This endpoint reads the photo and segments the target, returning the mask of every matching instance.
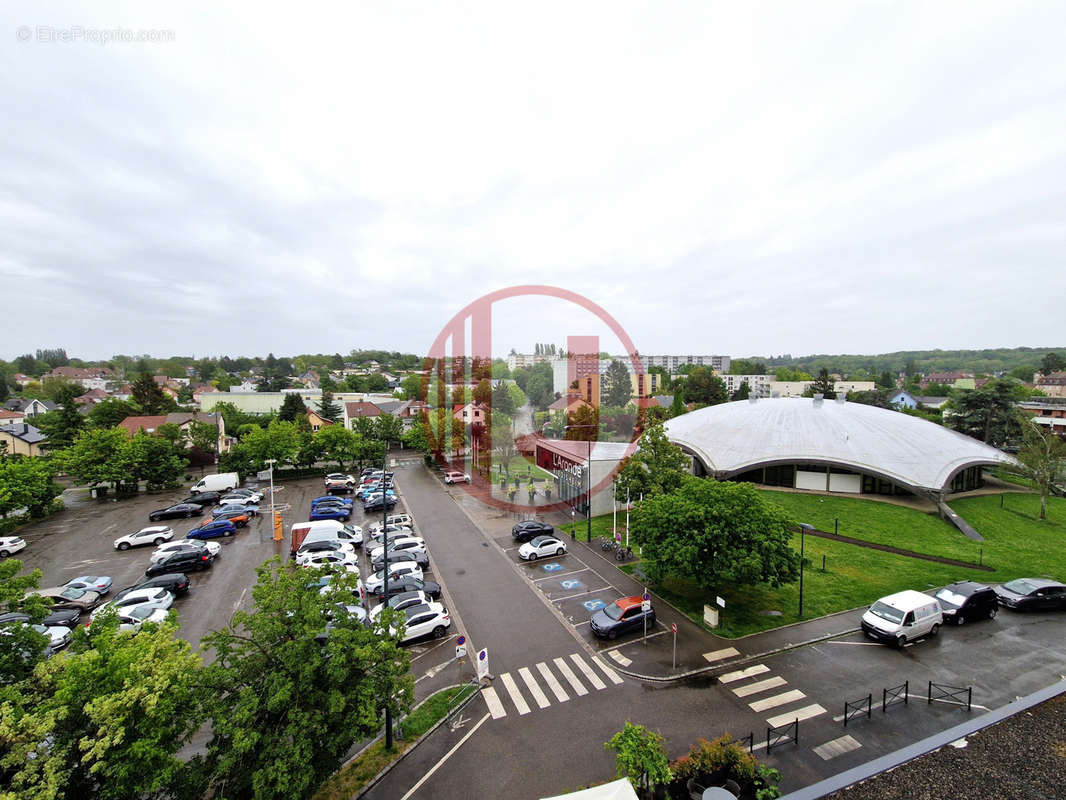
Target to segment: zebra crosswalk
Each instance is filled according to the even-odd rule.
[[[498,677],[498,687],[486,687],[481,690],[492,719],[499,719],[507,716],[509,706],[521,716],[553,705],[549,693],[558,704],[570,701],[572,695],[579,697],[591,693],[586,683],[596,692],[608,688],[608,684],[617,685],[623,683],[623,679],[612,669],[597,657],[583,657],[578,653],[571,653],[567,658],[559,657],[553,658],[550,667],[548,661],[541,661],[531,667],[522,667],[516,670],[517,678],[510,672],[501,673]]]

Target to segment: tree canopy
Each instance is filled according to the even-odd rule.
[[[679,488],[685,476],[691,473],[689,459],[681,449],[668,440],[662,423],[650,422],[640,438],[639,449],[623,462],[617,477],[618,488],[624,495],[627,491],[632,498],[670,492]]]
[[[613,359],[603,377],[604,384],[601,393],[601,402],[605,405],[615,407],[623,407],[628,404],[632,396],[632,385],[629,372],[624,362],[618,359]]]
[[[1021,385],[1009,380],[991,381],[978,389],[956,391],[946,404],[952,413],[945,415],[945,424],[953,429],[994,446],[1000,446],[1021,440],[1022,431],[1021,418],[1014,404],[1026,395]]]

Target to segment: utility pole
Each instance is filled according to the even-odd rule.
[[[383,454],[381,482],[382,498],[383,563],[383,590],[385,603],[389,603],[389,575],[390,565],[388,559],[388,532],[387,527],[388,505],[386,501],[387,481],[387,445],[383,445],[384,449]],[[392,698],[390,688],[390,696],[387,700],[385,711],[385,746],[390,752],[393,748],[393,733],[391,703]]]

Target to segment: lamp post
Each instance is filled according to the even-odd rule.
[[[807,530],[813,530],[813,526],[809,524],[804,523],[800,525],[801,533],[801,558],[799,582],[799,617],[803,618],[803,600],[804,578],[805,542],[805,535]]]
[[[388,547],[389,549],[388,526],[387,522],[388,514],[387,491],[388,487],[387,476],[387,444],[385,444],[383,454],[381,483],[382,505],[383,561],[383,584],[384,602],[389,603],[389,573],[390,569]],[[391,692],[385,710],[385,749],[391,751],[393,747],[393,738],[391,704]]]

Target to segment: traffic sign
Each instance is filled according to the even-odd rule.
[[[672,623],[671,627],[672,629],[672,633],[676,635],[677,633],[677,627],[676,623]]]
[[[489,670],[487,648],[485,648],[478,652],[477,661],[477,678],[482,679],[489,675]]]
[[[648,612],[651,610],[650,595],[646,587],[643,595],[641,607],[642,612]]]
[[[465,635],[459,635],[457,639],[457,645],[461,646],[465,644],[466,643],[466,639]]]
[[[467,649],[464,644],[460,644],[456,646],[456,659],[461,659],[467,655]]]

